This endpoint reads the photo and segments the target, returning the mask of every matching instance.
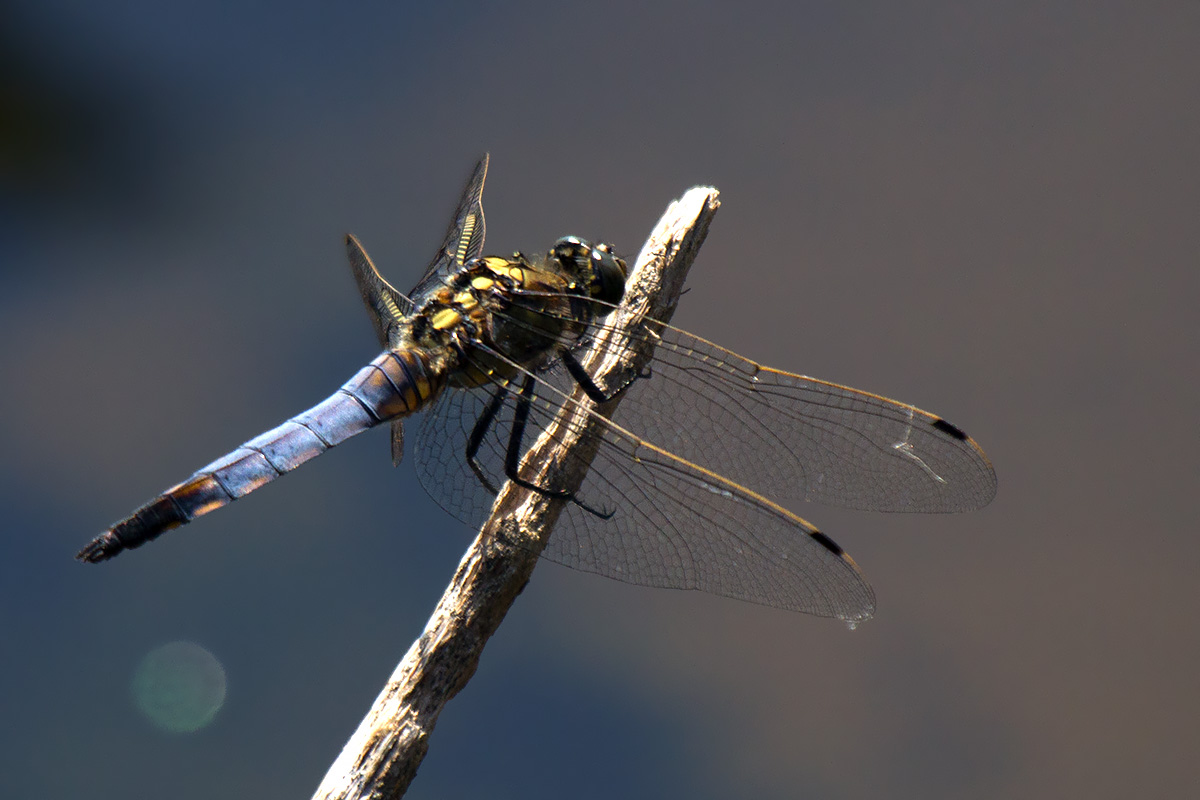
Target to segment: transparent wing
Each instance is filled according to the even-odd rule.
[[[868,619],[874,608],[874,596],[852,560],[807,522],[762,497],[644,441],[615,425],[606,425],[596,443],[596,455],[582,485],[560,519],[543,557],[568,566],[641,585],[698,590],[776,607],[851,620]],[[452,515],[476,525],[490,512],[494,489],[505,481],[504,460],[512,434],[518,387],[499,385],[476,390],[448,392],[426,417],[418,432],[417,469],[426,490]],[[572,403],[562,391],[570,386],[570,378],[558,368],[540,374],[521,451],[544,432],[564,404]],[[465,462],[471,441],[476,440],[478,473]],[[488,417],[491,423],[481,429],[476,421]]]
[[[497,489],[504,484],[504,448],[506,443],[499,440],[496,429],[511,429],[513,407],[511,403],[505,405],[498,417],[496,424],[478,450],[477,461],[482,465],[485,478],[481,479],[470,466],[467,456],[472,431],[483,417],[496,387],[481,389],[465,390],[447,389],[421,417],[416,430],[414,456],[418,477],[424,489],[448,513],[471,526],[477,526],[489,515]]]
[[[969,436],[937,415],[891,399],[825,381],[764,367],[703,339],[663,323],[649,322],[640,334],[658,341],[650,371],[631,385],[616,414],[616,420],[638,435],[680,456],[774,497],[814,501],[855,509],[894,512],[956,512],[976,509],[989,503],[996,491],[995,471],[981,449]]]
[[[613,422],[602,426],[590,467],[542,555],[559,563],[637,584],[700,590],[788,609],[854,620],[870,616],[874,597],[851,559],[814,527],[763,495],[814,500],[855,508],[888,511],[964,511],[986,504],[995,493],[995,476],[985,454],[971,438],[936,415],[877,395],[765,367],[664,323],[648,322],[628,336],[655,345],[650,368],[626,386]],[[469,391],[448,391],[426,418],[418,433],[418,472],[427,491],[452,514],[474,525],[485,519],[513,461],[510,449],[523,454],[570,400],[576,383],[559,359],[538,373],[528,400],[529,418],[524,434],[515,443],[518,397],[526,376]],[[535,324],[537,314],[556,305],[533,293],[514,292],[511,299],[522,311],[508,317],[510,331],[521,327],[528,336],[564,326]],[[606,323],[591,323],[580,350],[595,344]],[[563,340],[544,344],[566,351],[578,342]]]
[[[625,334],[635,340],[652,339],[655,355],[647,371],[627,388],[613,420],[634,435],[702,467],[776,499],[812,501],[855,509],[894,512],[961,512],[983,507],[995,496],[996,480],[992,466],[978,444],[957,427],[938,416],[910,405],[841,385],[765,367],[682,330],[654,321],[646,321],[639,330]],[[528,315],[539,305],[539,297],[516,297]],[[603,320],[592,324],[583,345],[608,326]],[[561,349],[574,343],[558,342]]]

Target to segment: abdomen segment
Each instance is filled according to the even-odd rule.
[[[429,403],[445,385],[444,377],[433,375],[426,359],[417,353],[386,351],[365,367],[329,398],[197,471],[189,479],[169,489],[105,531],[76,555],[81,561],[98,562],[112,557],[123,550],[134,548],[215,509],[220,508],[266,484],[351,437],[385,421],[409,415]]]

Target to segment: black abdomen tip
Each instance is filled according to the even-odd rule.
[[[161,495],[138,509],[129,517],[116,524],[109,530],[94,539],[76,555],[76,559],[89,563],[96,563],[112,558],[124,550],[136,548],[166,532],[188,522],[189,518],[171,495]],[[191,488],[192,481],[173,491],[181,491]],[[207,482],[200,485],[207,486]]]
[[[98,563],[114,556],[124,548],[114,535],[110,532],[106,532],[94,539],[77,553],[75,557],[79,561],[87,563]]]

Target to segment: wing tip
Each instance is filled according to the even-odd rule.
[[[970,437],[960,428],[954,425],[943,418],[938,417],[930,423],[932,427],[941,432],[958,440],[963,441],[969,440]]]
[[[843,558],[848,558],[844,550],[834,541],[829,536],[818,530],[810,532],[810,536],[816,541],[836,556]]]
[[[864,578],[862,571],[852,557],[828,535],[818,530],[812,530],[807,533],[811,538],[842,562],[858,579],[860,594],[857,605],[848,602],[845,607],[831,609],[826,615],[839,619],[847,624],[851,630],[855,629],[858,625],[871,619],[876,609],[876,599],[873,590]]]

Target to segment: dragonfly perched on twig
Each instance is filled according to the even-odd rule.
[[[876,511],[953,512],[982,508],[995,496],[996,476],[981,448],[960,429],[936,415],[878,395],[763,366],[660,321],[644,320],[623,336],[652,346],[654,357],[647,367],[618,385],[598,384],[576,354],[603,341],[625,290],[627,267],[611,246],[565,236],[539,258],[484,256],[482,193],[489,161],[486,155],[473,171],[439,251],[415,288],[405,296],[383,279],[355,237],[346,240],[351,267],[383,352],[329,398],[197,471],[106,530],[77,555],[83,561],[100,562],[240,498],[359,432],[390,422],[393,460],[398,463],[404,451],[403,420],[423,411],[414,450],[422,485],[450,514],[472,525],[484,520],[505,480],[565,501],[566,509],[542,555],[552,561],[640,585],[696,589],[762,604],[856,622],[872,616],[875,597],[854,561],[828,536],[778,503],[796,499]],[[579,488],[569,492],[546,477],[531,479],[521,473],[521,459],[530,442],[546,433],[560,410],[572,403],[603,404],[620,395],[621,403],[589,447],[590,466]]]

